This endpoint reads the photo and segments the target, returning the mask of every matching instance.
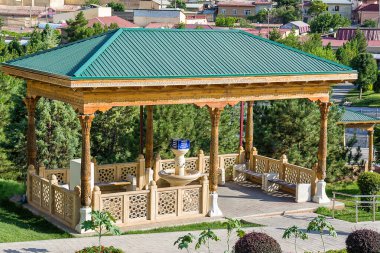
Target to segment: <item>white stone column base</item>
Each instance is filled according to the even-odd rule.
[[[209,217],[216,217],[224,215],[222,213],[218,205],[217,199],[218,201],[218,196],[217,192],[211,192],[210,195],[210,206],[209,204],[210,209],[207,215]]]
[[[326,194],[326,182],[323,180],[321,180],[317,182],[316,187],[316,193],[313,198],[313,202],[319,203],[320,204],[325,203],[329,203],[330,201]]]
[[[82,208],[80,208],[80,219],[79,223],[75,228],[76,231],[81,234],[86,233],[92,232],[91,230],[85,231],[85,230],[81,228],[83,222],[89,220],[91,220],[91,212],[92,210],[89,206],[88,208],[84,207]]]

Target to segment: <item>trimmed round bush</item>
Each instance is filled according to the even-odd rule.
[[[275,239],[264,233],[254,232],[252,232],[247,234],[243,237],[239,239],[236,243],[234,247],[235,253],[280,253],[282,252],[281,248],[279,244]]]
[[[377,232],[372,230],[366,229],[360,229],[362,230],[357,230],[349,234],[346,240],[346,244],[347,252],[350,253],[379,253],[380,251],[380,233]]]
[[[360,173],[358,180],[358,185],[362,195],[376,195],[380,190],[380,174],[375,172],[365,172],[361,174]]]
[[[88,247],[78,251],[75,253],[123,253],[125,252],[120,249],[116,248],[112,246],[108,247],[102,246],[100,248],[100,252],[99,250],[99,246],[91,246],[93,247]]]

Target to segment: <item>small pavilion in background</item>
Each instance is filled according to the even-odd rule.
[[[374,133],[376,124],[380,124],[380,120],[374,117],[369,116],[365,114],[345,108],[342,119],[337,123],[344,126],[344,129],[349,128],[353,128],[357,129],[366,130],[368,135],[368,169],[373,172],[374,154]],[[346,146],[346,141],[345,130],[344,133],[344,146]]]
[[[119,29],[101,35],[14,60],[3,65],[2,70],[7,74],[25,79],[27,84],[26,104],[28,111],[27,159],[30,170],[28,174],[28,200],[33,206],[72,228],[77,228],[81,221],[89,219],[89,212],[93,209],[110,211],[121,224],[142,223],[179,217],[214,216],[222,214],[218,206],[218,179],[220,169],[238,163],[246,163],[249,169],[263,168],[262,172],[284,168],[288,172],[288,180],[296,183],[303,178],[300,171],[308,176],[308,183],[317,184],[311,194],[314,201],[320,203],[329,201],[325,193],[326,160],[327,152],[327,125],[330,87],[336,83],[355,80],[358,74],[350,68],[238,30],[219,30]],[[252,147],[253,133],[253,101],[263,100],[296,99],[305,98],[318,103],[321,115],[318,154],[318,165],[315,178],[309,169],[288,165],[285,157],[282,161],[271,159],[254,160],[256,150]],[[158,172],[172,166],[173,162],[153,158],[153,119],[154,105],[191,104],[208,108],[211,120],[211,130],[210,155],[206,157],[200,150],[198,158],[187,158],[186,164],[201,171],[205,176],[193,184],[182,187],[160,186]],[[73,162],[73,169],[79,163],[80,172],[77,176],[63,168],[43,172],[38,166],[35,121],[35,107],[40,96],[70,104],[77,111],[82,129],[82,158]],[[145,157],[141,154],[136,163],[105,165],[95,165],[91,163],[90,142],[91,123],[98,111],[105,111],[118,106],[137,106],[146,105],[147,112]],[[221,113],[226,106],[236,104],[241,101],[247,101],[247,130],[245,152],[241,149],[238,154],[222,155],[218,154],[219,128]],[[124,181],[133,178],[137,178],[137,187],[126,191],[107,194],[95,186],[94,182]],[[58,182],[69,183],[69,189],[64,189]],[[152,167],[154,172],[150,175]]]

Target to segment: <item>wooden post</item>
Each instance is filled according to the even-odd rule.
[[[241,146],[240,146],[238,151],[239,155],[237,161],[238,164],[244,164],[245,160],[245,152],[243,147]]]
[[[327,152],[327,137],[328,115],[328,111],[331,104],[332,103],[326,102],[319,102],[320,114],[320,135],[318,153],[318,163],[317,176],[318,180],[324,180],[326,177],[326,166]]]
[[[256,171],[256,157],[254,156],[258,155],[258,152],[256,148],[254,147],[253,147],[251,152],[250,154],[250,158],[251,156],[249,163],[250,168],[249,169],[253,171]]]
[[[282,164],[282,169],[280,171],[281,174],[279,176],[280,179],[285,180],[286,165],[288,162],[287,156],[284,154],[283,154],[280,159],[280,160]]]
[[[153,106],[151,105],[147,106],[146,105],[147,112],[147,116],[146,135],[145,154],[145,168],[152,168],[153,156]]]
[[[243,140],[244,124],[244,103],[246,103],[242,101],[241,103],[240,101],[240,123],[239,140],[239,147],[242,147],[243,145]]]
[[[79,118],[82,130],[82,147],[81,170],[81,203],[82,207],[90,208],[91,204],[91,165],[90,142],[90,133],[92,121],[94,117],[93,113],[88,115],[80,115]]]
[[[224,108],[215,108],[209,107],[209,111],[211,119],[211,133],[210,154],[210,170],[209,174],[210,180],[210,191],[212,192],[216,192],[218,187],[218,179],[219,159],[218,155],[219,135],[219,126],[221,113],[223,109]]]
[[[36,173],[39,174],[38,166],[37,161],[37,147],[36,138],[35,119],[35,115],[36,105],[40,97],[33,96],[29,96],[23,99],[26,106],[28,114],[28,119],[27,140],[27,165],[33,165],[36,170]]]
[[[250,153],[253,146],[253,106],[254,102],[253,101],[249,101],[248,103],[247,101],[247,121],[245,137],[245,143],[246,157],[245,155],[246,160],[249,160],[250,158]]]
[[[200,173],[204,173],[205,165],[204,158],[204,154],[203,150],[199,150],[198,153],[197,168]]]
[[[144,127],[144,106],[140,106],[140,127],[139,131],[140,129],[139,143],[140,141],[139,146],[139,153],[142,154],[143,154],[144,144],[144,138],[143,133],[144,135],[143,131]]]
[[[141,154],[140,154],[137,160],[138,164],[137,170],[138,168],[138,170],[136,174],[137,186],[141,191],[145,186],[146,179],[145,166],[146,161],[143,155]]]
[[[369,149],[368,164],[369,171],[373,171],[373,166],[374,156],[373,158],[374,153],[373,149],[374,143],[374,128],[372,128],[368,130],[369,145]]]

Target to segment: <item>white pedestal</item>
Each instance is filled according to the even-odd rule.
[[[216,217],[224,215],[222,213],[222,212],[218,206],[217,199],[218,201],[218,196],[217,192],[211,192],[210,195],[210,206],[209,204],[210,209],[207,216],[212,217]]]
[[[172,151],[175,155],[175,175],[184,176],[185,176],[185,163],[186,163],[184,155],[188,152],[189,149],[175,149],[171,148]]]
[[[82,234],[82,233],[86,233],[91,232],[91,230],[85,231],[85,230],[81,228],[81,226],[84,221],[91,220],[91,213],[92,209],[90,208],[81,208],[80,211],[80,220],[75,229],[78,232]]]
[[[316,187],[316,193],[314,197],[313,198],[313,202],[320,203],[320,204],[325,203],[329,203],[330,201],[326,194],[326,182],[323,180],[321,180],[317,182]]]
[[[70,181],[69,188],[70,190],[74,190],[75,186],[79,185],[80,187],[81,183],[81,159],[74,159],[70,161]],[[94,184],[94,163],[91,163],[91,191],[93,190]]]

